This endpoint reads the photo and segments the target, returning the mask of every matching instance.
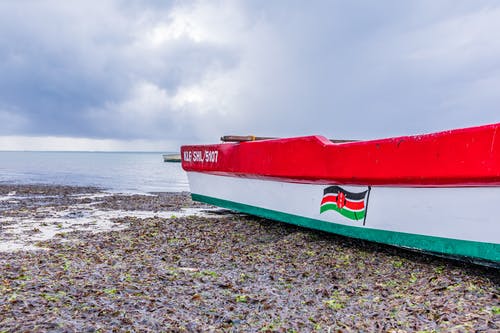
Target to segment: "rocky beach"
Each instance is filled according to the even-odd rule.
[[[225,210],[193,202],[188,193],[120,194],[89,187],[2,184],[0,188],[0,332],[171,332],[419,332],[496,332],[500,330],[500,275],[497,269],[441,258],[319,232]]]

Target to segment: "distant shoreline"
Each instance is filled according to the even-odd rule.
[[[76,150],[71,150],[67,151],[63,150],[0,150],[0,153],[9,153],[13,152],[22,153],[24,152],[29,153],[113,153],[136,154],[168,154],[179,153],[172,151],[105,151],[97,150],[93,151],[81,150],[82,151]]]
[[[79,186],[94,186],[116,192],[166,192],[185,191],[189,189],[187,176],[179,164],[163,163],[163,153],[149,152],[73,152],[53,151],[19,152],[11,151],[9,152],[0,152],[0,183],[27,184],[45,184]]]

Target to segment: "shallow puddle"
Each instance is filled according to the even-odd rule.
[[[218,217],[229,212],[220,209],[202,208],[182,208],[178,211],[169,211],[113,210],[98,208],[97,204],[102,203],[99,199],[115,195],[114,193],[98,193],[90,194],[72,195],[77,200],[93,200],[88,203],[80,203],[67,206],[56,206],[58,205],[33,207],[24,211],[21,216],[0,216],[0,252],[10,252],[22,250],[37,250],[44,249],[35,245],[39,242],[59,237],[65,242],[64,234],[77,231],[83,231],[95,233],[126,229],[129,225],[126,221],[127,217],[143,219],[156,217],[161,218],[179,218],[191,216],[202,217]],[[0,200],[16,205],[25,200],[33,200],[34,196],[19,196],[9,193],[9,195],[0,197]],[[36,196],[37,199],[43,200],[50,196]]]

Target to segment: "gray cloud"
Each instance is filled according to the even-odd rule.
[[[247,2],[84,1],[65,3],[58,1],[32,1],[0,2],[0,135],[44,135],[88,138],[196,141],[215,141],[220,134],[234,133],[288,136],[316,133],[339,137],[366,138],[424,132],[499,121],[498,105],[500,98],[496,88],[500,80],[500,42],[495,34],[500,30],[500,5],[495,1],[448,1],[390,2],[342,1],[308,3],[255,1]]]
[[[281,37],[282,61],[287,63],[282,67],[269,66],[275,71],[273,78],[265,78],[280,88],[271,91],[263,102],[273,106],[274,117],[269,123],[269,131],[274,131],[280,118],[284,120],[281,136],[289,131],[306,134],[310,131],[350,137],[376,137],[437,130],[452,127],[499,121],[496,108],[500,95],[493,93],[494,86],[490,86],[489,92],[480,92],[476,85],[488,85],[498,80],[499,43],[495,36],[498,29],[499,9],[489,3],[441,3],[439,7],[429,2],[419,2],[419,6],[405,2],[389,3],[384,6],[361,6],[351,3],[304,10],[292,9],[293,15],[282,16],[271,13],[274,31]],[[262,98],[262,90],[256,93]]]

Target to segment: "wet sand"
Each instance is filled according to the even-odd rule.
[[[359,332],[410,332],[419,331],[494,332],[500,330],[500,275],[498,270],[430,256],[314,231],[272,221],[239,214],[192,202],[187,193],[153,193],[149,195],[127,195],[107,193],[95,188],[48,186],[20,186],[0,185],[0,332],[188,331],[269,332]]]

